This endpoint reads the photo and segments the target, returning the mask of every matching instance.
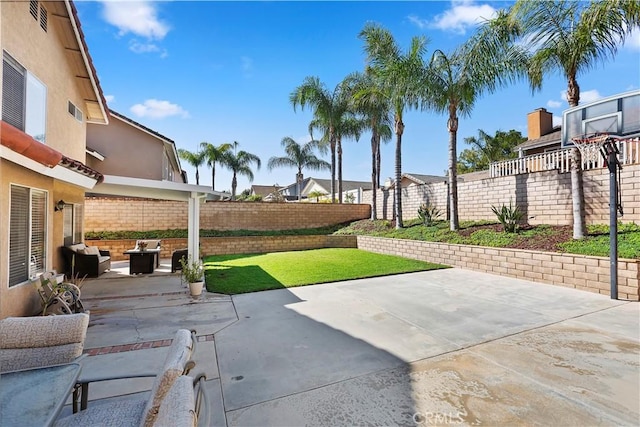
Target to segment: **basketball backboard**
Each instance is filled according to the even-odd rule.
[[[579,137],[583,135],[598,133],[607,133],[612,136],[624,137],[640,135],[640,91],[636,90],[606,98],[590,103],[571,108],[563,112],[562,129],[562,141],[561,146],[564,148],[573,146],[572,138]]]

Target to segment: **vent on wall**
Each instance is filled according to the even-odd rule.
[[[77,108],[70,100],[68,103],[68,112],[73,116],[80,122],[84,121],[83,120],[83,115],[82,111]]]
[[[39,23],[41,28],[46,32],[47,32],[48,19],[48,15],[47,11],[42,4],[39,3],[38,0],[30,0],[29,5],[29,11],[34,20],[38,21],[39,17]]]
[[[40,25],[42,29],[46,32],[47,30],[47,26],[48,18],[47,11],[41,4],[40,9]]]
[[[36,0],[30,0],[30,13],[36,21],[38,18],[38,1]]]

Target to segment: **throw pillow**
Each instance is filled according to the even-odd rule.
[[[87,246],[84,251],[85,254],[90,255],[100,255],[99,248],[97,247]]]

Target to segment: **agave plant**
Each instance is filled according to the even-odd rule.
[[[524,216],[523,212],[516,206],[515,207],[512,205],[512,201],[511,199],[508,207],[503,204],[500,209],[499,209],[492,205],[492,211],[497,217],[499,221],[502,225],[505,232],[509,233],[513,233],[517,231],[518,225],[522,220]]]

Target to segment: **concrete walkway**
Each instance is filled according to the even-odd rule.
[[[158,275],[91,280],[82,289],[84,303],[92,311],[82,371],[118,373],[159,370],[170,339],[178,328],[197,329],[196,372],[206,372],[214,410],[212,425],[244,426],[351,425],[637,425],[640,420],[640,311],[638,303],[615,301],[601,295],[458,269],[449,269],[233,296],[207,294],[193,301],[178,276],[162,272]],[[91,385],[91,400],[150,389],[151,380],[145,380]]]

